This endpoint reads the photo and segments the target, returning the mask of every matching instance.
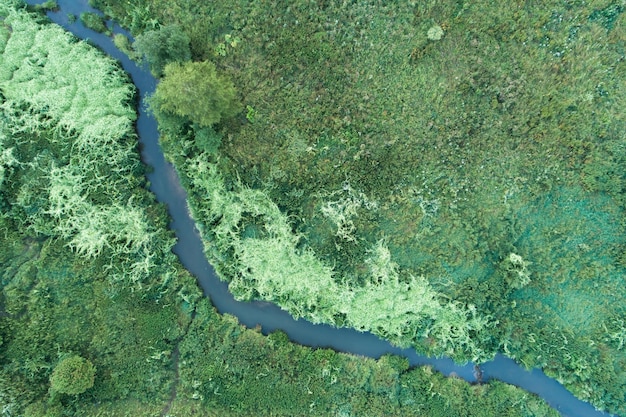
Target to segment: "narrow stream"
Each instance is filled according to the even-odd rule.
[[[52,20],[77,36],[99,46],[103,51],[120,62],[125,70],[131,77],[140,94],[141,102],[137,124],[143,162],[153,169],[148,175],[151,190],[159,201],[166,204],[172,219],[170,226],[178,239],[174,251],[186,269],[196,277],[204,292],[210,299],[219,312],[233,314],[243,324],[250,328],[260,325],[264,335],[279,329],[285,332],[293,342],[312,347],[328,347],[338,351],[375,358],[387,353],[397,354],[408,358],[411,365],[429,365],[446,375],[454,374],[470,382],[477,382],[473,364],[458,365],[448,358],[434,358],[418,355],[415,350],[398,348],[370,333],[362,333],[352,329],[313,324],[304,320],[295,320],[286,312],[271,303],[263,302],[240,302],[235,300],[228,290],[227,284],[219,279],[204,255],[201,239],[188,210],[185,191],[181,187],[175,170],[165,159],[158,143],[157,121],[145,110],[144,99],[154,91],[156,82],[147,69],[140,67],[114,46],[111,38],[85,28],[79,20],[71,22],[69,15],[79,16],[83,12],[99,12],[88,5],[88,0],[59,0],[61,11],[47,13]],[[565,417],[606,417],[610,414],[598,411],[591,405],[576,398],[557,381],[548,377],[540,369],[526,370],[512,360],[498,354],[495,359],[480,366],[483,381],[495,379],[515,385],[538,395]],[[114,25],[114,32],[130,35],[118,26]],[[25,0],[29,4],[41,4],[44,0]]]

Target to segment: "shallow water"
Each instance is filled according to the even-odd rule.
[[[78,19],[71,23],[68,14],[78,15],[84,11],[98,12],[89,6],[87,0],[60,0],[61,11],[48,14],[50,18],[80,38],[89,40],[118,61],[130,75],[140,94],[141,99],[137,129],[140,140],[142,161],[153,169],[148,175],[150,189],[160,201],[167,205],[172,220],[170,225],[178,240],[174,250],[184,266],[197,278],[205,293],[220,312],[235,315],[247,328],[260,325],[264,335],[280,329],[292,340],[303,345],[315,347],[328,347],[338,351],[376,358],[386,353],[392,353],[407,357],[411,365],[429,365],[446,375],[454,374],[470,382],[477,382],[473,364],[458,365],[448,358],[431,358],[419,355],[414,350],[397,348],[369,333],[362,333],[348,328],[336,328],[326,325],[316,325],[301,319],[296,321],[287,313],[271,303],[263,302],[237,302],[228,290],[227,284],[219,279],[204,255],[200,236],[189,213],[185,193],[171,164],[166,162],[159,146],[157,125],[153,117],[145,111],[144,98],[155,90],[156,82],[147,69],[138,66],[114,46],[111,38],[85,28]],[[604,416],[608,414],[597,411],[589,404],[579,400],[556,381],[548,377],[540,370],[527,371],[512,360],[498,354],[493,361],[481,365],[483,381],[495,379],[515,385],[540,396],[565,417]],[[114,26],[114,32],[130,35],[117,26]],[[44,2],[27,0],[30,5]]]

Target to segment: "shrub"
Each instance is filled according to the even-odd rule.
[[[72,394],[81,394],[93,386],[96,369],[90,361],[79,356],[72,356],[62,360],[55,368],[50,378],[51,389],[59,393]]]

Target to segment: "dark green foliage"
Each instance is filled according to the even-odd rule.
[[[592,12],[589,16],[589,21],[596,22],[600,23],[605,29],[609,30],[613,29],[616,21],[619,17],[621,13],[623,13],[625,8],[623,4],[622,5],[615,3],[609,5],[602,9],[597,9]]]
[[[217,152],[222,140],[221,135],[214,130],[210,127],[203,127],[194,129],[195,132],[194,137],[194,141],[193,143],[198,152],[207,154],[208,155],[215,155]]]
[[[186,337],[180,345],[180,369],[181,385],[172,412],[179,412],[183,415],[199,415],[191,411],[195,408],[217,411],[222,415],[289,416],[308,414],[323,416],[347,415],[354,416],[474,416],[478,417],[507,416],[557,416],[556,411],[546,408],[542,403],[513,387],[500,383],[472,386],[457,378],[446,378],[428,368],[409,369],[405,359],[387,355],[377,361],[340,354],[327,349],[310,349],[291,344],[284,333],[276,332],[265,338],[254,330],[241,328],[234,319],[220,318],[204,299],[199,305]]]
[[[138,36],[133,44],[133,46],[139,56],[143,56],[150,67],[152,74],[156,77],[162,77],[166,64],[173,62],[183,63],[191,60],[191,55],[189,47],[189,37],[176,25],[166,25],[154,30],[147,31]]]
[[[228,16],[233,10],[224,9],[221,4],[210,2],[199,3],[195,2],[188,2],[174,3],[162,0],[155,1],[151,0],[139,0],[128,3],[118,0],[93,0],[94,6],[108,14],[117,18],[122,25],[129,28],[134,35],[138,35],[147,31],[156,29],[161,26],[172,24],[179,25],[189,37],[191,49],[194,60],[205,60],[214,56],[214,51],[212,47],[207,48],[207,42],[211,43],[221,37],[230,27]]]
[[[63,408],[60,404],[56,403],[52,404],[48,402],[42,402],[31,403],[24,411],[24,417],[59,417],[63,416]]]
[[[95,13],[89,12],[85,12],[80,14],[80,20],[86,27],[91,29],[97,32],[104,33],[108,33],[110,32],[106,25],[105,19],[101,16]]]
[[[158,85],[151,102],[159,111],[165,111],[187,118],[194,123],[204,127],[209,127],[225,119],[235,116],[241,109],[237,97],[237,93],[233,84],[226,76],[218,74],[215,65],[207,61],[201,62],[169,63],[164,70],[164,77]]]
[[[59,393],[73,395],[82,393],[93,386],[96,369],[90,361],[79,356],[70,356],[60,361],[54,369],[50,378],[50,385],[53,390]]]
[[[95,401],[108,404],[130,400],[143,402],[145,410],[161,409],[161,402],[167,398],[173,374],[171,367],[171,355],[176,341],[184,332],[184,326],[189,320],[179,309],[180,298],[176,294],[180,286],[190,278],[177,278],[171,287],[162,287],[154,291],[134,292],[120,285],[112,286],[103,272],[103,259],[91,262],[77,257],[61,244],[48,242],[43,249],[35,243],[28,253],[31,258],[12,277],[10,264],[1,266],[4,275],[2,292],[9,316],[3,317],[2,334],[6,338],[0,360],[11,383],[0,385],[0,394],[14,399],[14,407],[21,407],[36,400],[46,401],[49,382],[60,392],[68,392],[64,384],[71,386],[72,380],[55,380],[50,378],[62,352],[81,352],[81,356],[88,357],[97,369],[94,387],[83,394],[85,404],[77,404],[69,398],[59,398],[66,413],[72,413],[75,407],[84,408]],[[29,388],[23,390],[20,380]]]

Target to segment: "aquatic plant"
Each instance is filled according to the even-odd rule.
[[[3,115],[0,131],[2,150],[2,186],[6,189],[4,205],[11,208],[3,214],[23,222],[37,235],[61,237],[67,245],[83,256],[93,258],[107,251],[128,256],[131,281],[138,285],[152,272],[147,261],[154,256],[152,243],[156,232],[140,206],[142,198],[130,190],[141,183],[141,179],[132,176],[142,172],[137,153],[133,122],[136,117],[131,105],[134,91],[117,64],[101,55],[83,42],[75,42],[60,28],[40,26],[25,13],[9,12],[4,22],[12,27],[11,37],[6,41],[4,58],[0,63],[0,87],[3,93],[0,109]],[[122,264],[111,266],[114,270],[124,269]]]
[[[105,19],[97,13],[89,12],[85,12],[80,14],[80,21],[88,28],[100,33],[105,33],[110,34],[110,31],[107,26]]]

